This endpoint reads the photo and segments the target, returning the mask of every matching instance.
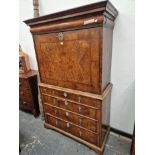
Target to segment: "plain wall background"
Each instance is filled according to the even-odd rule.
[[[135,73],[134,69],[135,65],[135,59],[134,57],[135,53],[134,49],[135,47],[134,43],[135,43],[134,37],[135,33],[134,31],[135,19],[135,0],[111,0],[112,4],[119,10],[119,14],[115,22],[115,26],[113,36],[113,51],[112,60],[111,81],[114,85],[113,87],[111,101],[111,126],[120,130],[130,133],[132,133],[134,124],[135,116],[135,93],[134,89],[135,83]],[[33,4],[32,0],[20,0],[20,8],[19,12],[20,16],[19,23],[19,43],[21,44],[23,51],[29,55],[30,63],[32,69],[38,69],[36,60],[35,55],[32,37],[29,31],[29,27],[25,25],[22,21],[33,17]],[[44,15],[63,10],[75,7],[82,5],[97,2],[101,0],[43,0],[39,0],[40,10],[40,15]]]

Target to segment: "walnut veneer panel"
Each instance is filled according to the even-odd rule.
[[[58,37],[58,33],[53,33],[41,35],[35,35],[34,38],[36,45],[36,50],[38,57],[39,68],[40,70],[41,82],[62,87],[70,88],[89,92],[100,93],[100,74],[99,70],[100,64],[100,51],[101,47],[100,40],[100,33],[102,33],[102,28],[94,28],[92,29],[86,29],[82,30],[65,32],[63,33],[64,37],[63,46],[61,44]]]
[[[67,132],[71,133],[76,136],[78,137],[82,137],[83,139],[88,141],[93,144],[96,144],[97,143],[97,139],[100,138],[95,134],[86,130],[76,126],[73,124],[66,121],[64,121],[58,118],[52,116],[48,114],[46,114],[46,116],[48,123],[58,128],[65,130]]]

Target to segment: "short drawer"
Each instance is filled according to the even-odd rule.
[[[58,128],[62,129],[62,130],[67,132],[78,137],[80,137],[80,138],[85,140],[93,144],[99,145],[98,144],[97,139],[99,138],[98,134],[95,134],[93,133],[80,128],[66,121],[61,120],[51,116],[47,114],[46,115],[47,123]]]
[[[19,99],[19,107],[22,108],[26,109],[30,109],[34,106],[33,105],[31,101],[29,101],[23,99]]]
[[[80,129],[80,131],[79,136],[80,134],[79,138],[80,137],[86,141],[87,141],[93,144],[98,145],[99,145],[98,141],[99,137],[99,134],[95,134],[90,132],[83,129]]]
[[[45,94],[57,97],[66,99],[74,101],[80,103],[86,104],[86,105],[98,108],[101,108],[101,101],[97,99],[92,98],[80,95],[75,94],[62,91],[56,90],[49,88],[40,87],[40,90],[42,94]]]
[[[94,132],[98,132],[100,130],[97,127],[97,123],[98,121],[86,118],[81,116],[69,111],[67,111],[63,109],[61,109],[57,107],[52,106],[45,104],[43,104],[44,111],[45,113],[49,113],[58,117],[62,119],[73,123],[77,125],[85,128],[89,130]]]
[[[31,100],[32,100],[32,95],[30,90],[23,90],[19,89],[19,97],[24,99]]]
[[[69,101],[66,99],[61,99],[48,96],[44,95],[43,98],[43,103],[46,103],[57,106],[58,107],[69,110],[69,111],[73,111],[74,112],[85,116],[88,117],[95,119],[97,119],[97,111],[96,109],[92,107],[93,108],[83,105],[85,104],[76,103]]]
[[[20,78],[19,81],[19,88],[23,90],[26,89],[30,89],[29,83],[27,79],[24,79]]]

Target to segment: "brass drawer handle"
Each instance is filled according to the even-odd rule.
[[[58,121],[55,122],[56,126],[58,125]]]
[[[79,125],[83,124],[82,123],[82,119],[79,119]]]
[[[70,126],[70,124],[68,122],[67,125],[68,129]]]
[[[81,97],[79,95],[78,100],[78,102],[81,102]]]
[[[23,103],[24,104],[26,104],[25,100]]]
[[[64,97],[67,97],[67,93],[65,91],[64,93]]]
[[[56,102],[56,99],[54,98],[53,103],[55,106]]]
[[[56,115],[58,111],[57,110],[56,108],[55,110],[55,115]]]
[[[65,101],[65,105],[68,105],[68,101],[66,99]]]
[[[23,95],[23,92],[21,90],[20,94]]]
[[[81,107],[81,106],[78,107],[79,111],[80,113],[82,108]]]
[[[66,114],[64,115],[69,116],[69,113],[67,112],[64,113]]]

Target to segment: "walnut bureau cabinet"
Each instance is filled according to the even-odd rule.
[[[86,145],[97,152],[97,154],[102,154],[109,133],[110,125],[110,97],[112,86],[110,82],[111,59],[112,55],[112,38],[114,25],[114,21],[118,13],[114,6],[108,1],[99,2],[60,12],[55,13],[24,21],[30,28],[33,38],[40,76],[40,81],[39,85],[45,119],[45,127],[53,129],[70,137]]]
[[[27,110],[32,112],[35,118],[36,117],[38,116],[40,112],[39,109],[38,94],[37,77],[38,72],[34,70],[31,70],[25,73],[20,73],[19,76],[19,108],[23,110]]]

